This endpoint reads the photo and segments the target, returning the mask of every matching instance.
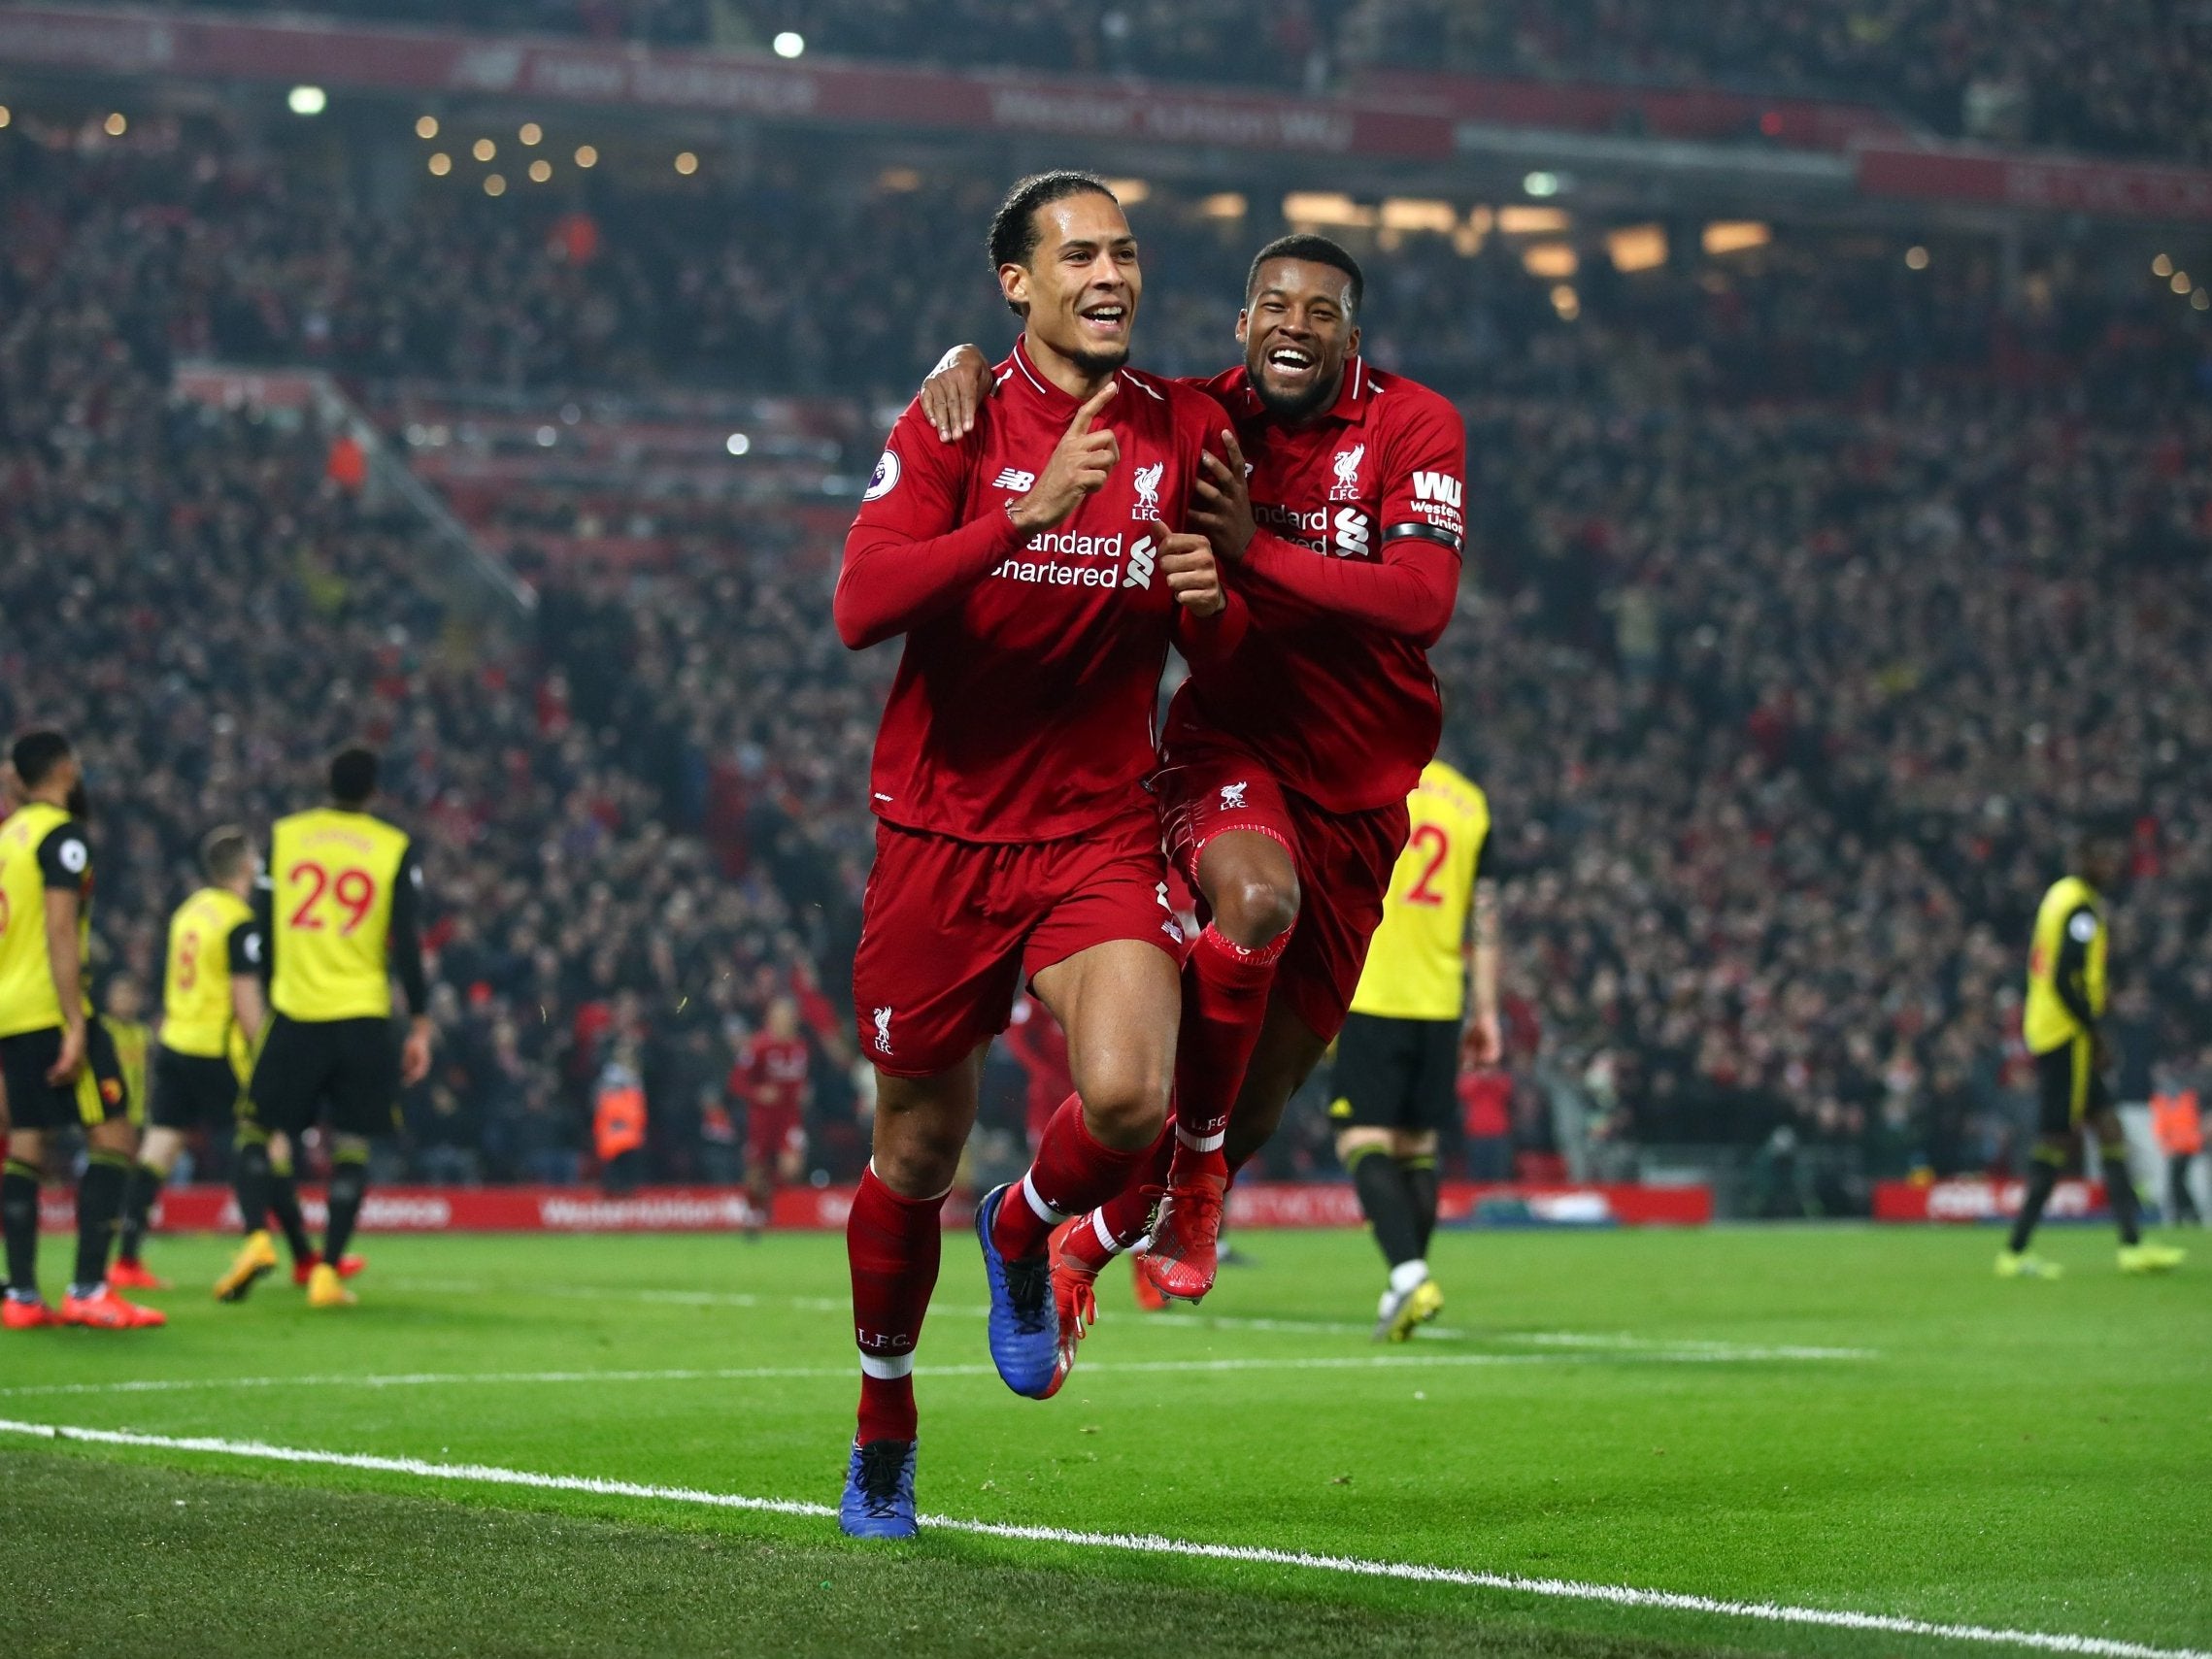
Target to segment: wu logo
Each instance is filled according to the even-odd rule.
[[[888,1006],[876,1008],[872,1016],[875,1030],[875,1045],[878,1051],[887,1055],[891,1054],[890,1026],[894,1011]]]
[[[1246,780],[1223,786],[1220,790],[1220,808],[1223,811],[1241,810],[1246,807],[1246,792],[1250,782]]]
[[[1334,482],[1330,497],[1335,500],[1357,500],[1360,492],[1359,472],[1364,457],[1364,445],[1360,444],[1346,451],[1339,452],[1333,459]]]
[[[1159,509],[1158,494],[1164,469],[1164,461],[1156,461],[1150,466],[1140,468],[1135,472],[1133,481],[1138,496],[1131,512],[1132,518],[1148,520],[1157,516]]]
[[[1458,510],[1463,505],[1463,481],[1445,473],[1431,471],[1417,471],[1412,475],[1416,501],[1434,501]]]
[[[1125,588],[1131,587],[1148,590],[1155,571],[1155,557],[1152,538],[1148,535],[1137,542],[1130,550],[1127,567],[1122,584]]]

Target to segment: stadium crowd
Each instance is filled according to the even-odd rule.
[[[2066,0],[2023,9],[1987,0],[1858,0],[1832,7],[1755,0],[1686,9],[1657,0],[1362,0],[1337,7],[1305,0],[1115,0],[1099,6],[1042,0],[489,0],[469,9],[470,27],[761,51],[785,32],[799,34],[807,50],[855,58],[970,67],[983,65],[1228,85],[1272,85],[1315,93],[1357,87],[1363,71],[1402,68],[1565,82],[1592,81],[1849,100],[1896,110],[1940,134],[2200,162],[2212,154],[2212,19],[2191,5],[2100,8]],[[213,10],[346,16],[376,21],[451,26],[453,12],[429,0],[204,0]]]
[[[2059,261],[2002,305],[1988,262],[1963,255],[1923,270],[1778,245],[1748,265],[1691,260],[1629,279],[1588,265],[1572,320],[1498,237],[1475,258],[1418,241],[1373,262],[1372,351],[1461,398],[1470,419],[1471,572],[1438,662],[1451,716],[1446,750],[1491,788],[1523,1043],[1582,1080],[1611,1145],[1797,1137],[1858,1149],[1876,1173],[2001,1166],[2016,1149],[2018,941],[2073,815],[2121,811],[2138,825],[2120,957],[2174,1059],[2211,1045],[2212,974],[2199,945],[2212,905],[2212,849],[2182,832],[2212,750],[2195,642],[2212,636],[2212,482],[2200,317],[2153,288],[2127,298]],[[815,1120],[823,1166],[847,1174],[860,1145],[841,1003],[870,841],[859,784],[889,656],[844,653],[827,623],[834,544],[814,513],[749,502],[690,513],[656,562],[604,567],[520,550],[542,598],[528,638],[470,634],[444,605],[396,508],[331,477],[314,429],[167,399],[176,357],[319,363],[352,376],[538,385],[692,379],[895,401],[946,344],[1004,337],[988,285],[932,285],[904,236],[855,238],[854,226],[970,224],[994,186],[802,198],[787,177],[690,230],[645,200],[528,208],[455,198],[393,219],[196,132],[110,154],[0,143],[8,214],[0,282],[0,723],[56,717],[84,737],[99,814],[101,974],[151,978],[194,839],[214,821],[266,821],[313,788],[315,757],[358,733],[391,753],[393,809],[428,842],[440,1066],[407,1107],[417,1167],[466,1177],[564,1178],[578,1171],[594,1079],[610,1065],[643,1072],[658,1175],[706,1171],[732,1061],[773,996],[797,995],[818,1054]],[[1224,362],[1242,242],[1160,213],[1143,355],[1169,369]],[[1320,1137],[1291,1141],[1290,1171],[1323,1159]],[[1546,1142],[1525,1090],[1519,1139]]]

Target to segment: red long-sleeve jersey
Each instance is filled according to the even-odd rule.
[[[1459,577],[1465,465],[1464,421],[1444,397],[1399,376],[1379,374],[1356,356],[1347,363],[1340,394],[1325,415],[1302,427],[1286,426],[1267,415],[1241,366],[1203,383],[1231,413],[1248,464],[1257,535],[1231,578],[1251,612],[1251,625],[1229,661],[1192,660],[1192,675],[1171,703],[1165,733],[1167,757],[1211,736],[1228,739],[1268,765],[1282,781],[1332,812],[1362,812],[1403,801],[1435,750],[1441,730],[1441,700],[1425,655],[1451,618]]]
[[[1180,613],[1158,572],[1151,519],[1181,528],[1203,447],[1228,423],[1224,412],[1202,391],[1124,369],[1096,424],[1117,433],[1121,459],[1104,486],[1055,530],[1023,537],[1005,508],[1032,487],[1081,405],[1039,374],[1018,342],[968,436],[946,444],[914,404],[896,423],[846,545],[834,608],[841,638],[855,648],[903,632],[907,639],[877,740],[870,787],[874,811],[893,824],[981,842],[1021,842],[1077,835],[1143,803],[1142,780],[1156,763],[1153,717],[1159,678]],[[1227,613],[1201,635],[1237,621]]]

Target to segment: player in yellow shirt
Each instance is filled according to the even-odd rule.
[[[135,1137],[124,1084],[110,1033],[92,1015],[84,985],[93,876],[78,759],[60,732],[41,728],[21,734],[11,749],[15,809],[0,826],[0,1074],[9,1118],[6,1164],[0,1176],[0,1232],[5,1234],[8,1285],[0,1304],[0,1327],[20,1331],[57,1323],[123,1330],[161,1325],[166,1315],[123,1301],[106,1281],[106,1265]],[[77,1192],[78,1243],[75,1272],[58,1314],[44,1302],[36,1277],[39,1187],[48,1133],[81,1127],[88,1143],[88,1160]]]
[[[246,1127],[293,1140],[326,1114],[332,1137],[332,1172],[323,1257],[309,1273],[309,1307],[334,1309],[354,1302],[339,1271],[366,1194],[369,1141],[393,1127],[399,1088],[427,1075],[432,1035],[419,934],[421,873],[409,836],[367,812],[378,782],[378,759],[365,748],[347,748],[330,763],[330,804],[283,818],[273,827],[267,882],[262,889],[272,1012],[241,1112]],[[273,1179],[268,1143],[242,1133],[236,1178],[238,1204],[248,1234],[237,1258],[216,1287],[218,1298],[232,1300],[278,1264],[265,1225]],[[403,1047],[393,1044],[391,979],[398,978],[413,1016]]]
[[[173,1169],[189,1132],[229,1127],[266,1010],[260,972],[265,951],[260,927],[249,900],[258,875],[258,861],[246,831],[226,825],[212,832],[202,842],[201,860],[207,882],[178,908],[168,929],[160,1035],[151,1065],[151,1082],[138,1160],[126,1195],[111,1282],[125,1288],[165,1289],[164,1283],[143,1266],[142,1251],[152,1203]],[[296,1263],[313,1256],[288,1177],[281,1175],[273,1184],[273,1205],[291,1242]],[[280,1141],[272,1145],[273,1164],[288,1173],[288,1151]]]
[[[1482,788],[1441,760],[1430,761],[1408,799],[1410,826],[1336,1050],[1332,1117],[1338,1151],[1391,1271],[1378,1310],[1377,1339],[1403,1342],[1441,1310],[1444,1300],[1424,1259],[1438,1213],[1438,1133],[1454,1119],[1461,1047],[1473,1063],[1490,1064],[1501,1054],[1497,985],[1497,933],[1492,894],[1478,877],[1492,819]],[[1471,967],[1474,1016],[1465,1020]],[[1468,948],[1469,914],[1474,917],[1473,948]]]
[[[2122,1240],[2118,1259],[2124,1273],[2166,1272],[2183,1262],[2185,1251],[2139,1239],[2139,1203],[2128,1171],[2125,1133],[2104,1079],[2110,1057],[2100,1022],[2107,1007],[2109,933],[2105,892],[2121,876],[2126,846],[2118,834],[2092,831],[2077,845],[2072,871],[2052,885],[2039,906],[2031,941],[2023,1027],[2023,1039],[2034,1058],[2039,1097],[2038,1133],[2026,1195],[1995,1271],[2002,1277],[2058,1277],[2060,1267],[2028,1252],[2033,1231],[2086,1124],[2096,1133],[2103,1157],[2107,1200]]]

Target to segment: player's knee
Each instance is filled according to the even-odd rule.
[[[1164,1068],[1153,1068],[1132,1057],[1125,1062],[1104,1066],[1085,1078],[1080,1088],[1086,1125],[1099,1143],[1119,1149],[1150,1145],[1164,1128],[1171,1092],[1171,1073]]]
[[[1339,1163],[1348,1170],[1359,1156],[1377,1152],[1396,1154],[1391,1131],[1362,1127],[1356,1127],[1339,1131],[1335,1139],[1335,1147]]]
[[[1392,1157],[1401,1161],[1420,1159],[1435,1159],[1439,1139],[1434,1131],[1397,1131],[1392,1133],[1391,1149]]]
[[[85,1136],[88,1146],[101,1151],[128,1153],[134,1149],[137,1139],[137,1128],[126,1118],[108,1120],[88,1128]]]
[[[1254,870],[1241,872],[1224,883],[1213,899],[1213,926],[1233,943],[1246,949],[1263,948],[1289,931],[1298,918],[1300,896],[1295,876],[1287,869],[1280,871]]]

